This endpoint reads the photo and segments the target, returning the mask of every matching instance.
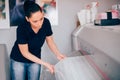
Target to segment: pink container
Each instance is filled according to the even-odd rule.
[[[119,12],[116,10],[112,10],[110,11],[112,14],[112,19],[120,18],[119,17]],[[105,13],[101,13],[97,15],[96,19],[107,19],[107,12],[103,12]]]

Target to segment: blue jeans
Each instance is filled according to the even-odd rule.
[[[11,72],[10,70],[11,74],[11,78],[13,78],[10,80],[26,80],[26,75],[27,77],[27,79],[30,80],[40,80],[40,75],[41,65],[34,63],[26,63],[18,62],[12,59],[10,61],[10,68]]]

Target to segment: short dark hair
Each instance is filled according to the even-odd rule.
[[[36,3],[35,2],[30,0],[26,0],[24,3],[24,9],[25,17],[26,15],[29,19],[30,18],[32,13],[34,13],[38,11],[42,12],[42,10],[40,6]]]

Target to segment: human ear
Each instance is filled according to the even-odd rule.
[[[25,17],[28,22],[29,22],[29,18],[27,17]]]

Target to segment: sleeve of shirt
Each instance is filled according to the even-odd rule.
[[[26,31],[24,29],[20,28],[22,26],[18,26],[17,31],[17,43],[20,44],[27,44],[27,37],[25,33]]]
[[[47,28],[47,35],[45,36],[51,36],[53,34],[50,22],[51,21],[47,20],[47,25],[48,23]]]

